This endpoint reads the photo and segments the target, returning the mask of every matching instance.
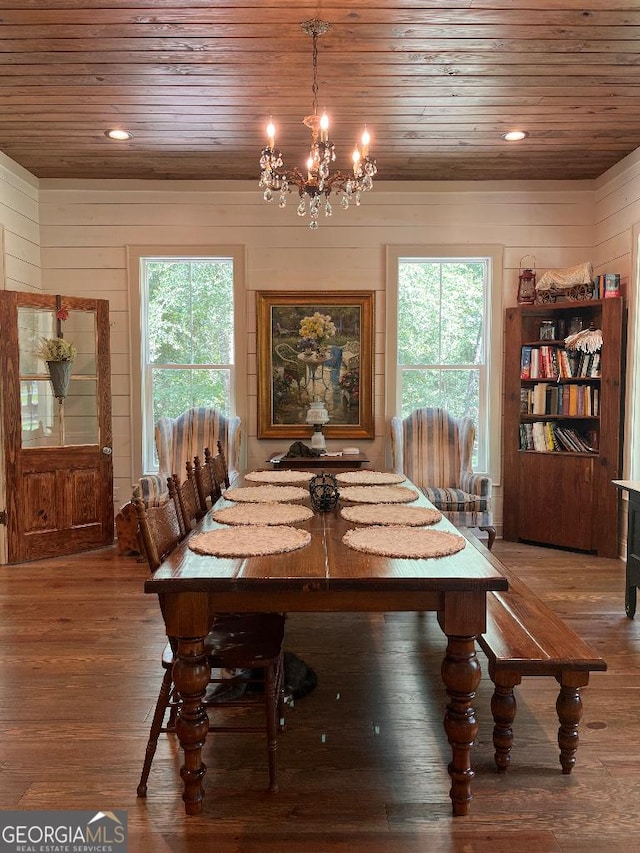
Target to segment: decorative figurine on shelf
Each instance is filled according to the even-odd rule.
[[[592,321],[588,329],[584,329],[574,334],[570,334],[565,340],[565,345],[567,349],[575,350],[591,354],[601,351],[603,340],[603,335],[602,330],[596,328]]]
[[[309,484],[309,489],[311,497],[311,502],[314,509],[321,512],[327,512],[336,508],[339,500],[339,492],[336,477],[330,474],[324,472],[312,477]]]
[[[520,264],[518,280],[518,291],[517,300],[519,304],[533,304],[536,297],[536,282],[535,259],[532,255],[525,255],[520,260]],[[523,261],[528,257],[534,259],[533,268],[522,268]]]
[[[542,275],[536,286],[537,302],[542,303],[554,303],[560,297],[570,301],[583,301],[592,299],[594,289],[593,276],[593,267],[591,262],[585,262],[568,268],[562,269],[549,270]]]

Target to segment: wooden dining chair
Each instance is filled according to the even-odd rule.
[[[206,512],[206,506],[202,505],[199,495],[193,466],[188,461],[187,466],[187,478],[181,482],[177,474],[172,475],[168,480],[169,495],[177,504],[183,539],[194,529],[199,519],[203,517]]]
[[[198,494],[200,505],[206,511],[214,505],[221,496],[223,485],[216,477],[214,471],[214,467],[206,456],[204,463],[198,455],[194,459],[194,477]]]
[[[204,452],[205,462],[211,466],[213,475],[216,481],[221,487],[230,488],[231,483],[230,476],[230,472],[222,442],[217,441],[217,454],[213,455],[207,446]]]
[[[215,616],[211,630],[205,641],[208,663],[211,669],[210,683],[216,686],[204,705],[220,714],[231,714],[239,708],[256,707],[264,711],[263,725],[233,723],[229,725],[210,722],[209,731],[224,733],[266,733],[269,775],[269,791],[278,791],[276,765],[277,734],[282,725],[284,704],[283,683],[283,648],[285,616],[279,613],[251,613],[247,614],[220,614]],[[160,507],[146,507],[138,491],[134,493],[134,503],[150,571],[154,572],[184,538],[175,486],[172,482],[172,498]],[[153,715],[149,737],[137,793],[139,797],[146,797],[149,776],[159,737],[162,732],[175,732],[177,715],[180,707],[180,699],[175,689],[172,672],[177,649],[175,639],[170,637],[162,653],[163,678]],[[236,694],[236,698],[221,701],[215,690],[223,687],[227,696]],[[169,714],[165,725],[167,710]]]

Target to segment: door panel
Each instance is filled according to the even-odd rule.
[[[3,331],[0,349],[2,372],[0,379],[0,398],[4,440],[8,563],[71,553],[110,544],[113,540],[113,493],[108,301],[0,291],[0,321]],[[40,337],[62,337],[77,346],[67,396],[61,401],[55,397],[45,364],[33,354]]]
[[[518,536],[522,540],[590,551],[593,547],[591,536],[592,501],[592,487],[594,458],[586,455],[553,453],[521,452]]]

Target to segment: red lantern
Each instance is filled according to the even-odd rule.
[[[536,282],[535,259],[534,260],[533,268],[523,268],[522,263],[526,257],[534,257],[532,256],[524,256],[520,261],[520,265],[518,281],[518,289],[517,300],[519,304],[531,304],[535,302],[536,294]]]

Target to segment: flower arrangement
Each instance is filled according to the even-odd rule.
[[[320,346],[336,334],[336,328],[329,315],[324,315],[316,312],[311,316],[307,316],[302,319],[300,323],[299,334],[301,338],[316,342]]]
[[[77,353],[77,349],[74,344],[62,338],[41,338],[35,353],[37,357],[46,362],[68,361],[69,362],[73,361]]]

